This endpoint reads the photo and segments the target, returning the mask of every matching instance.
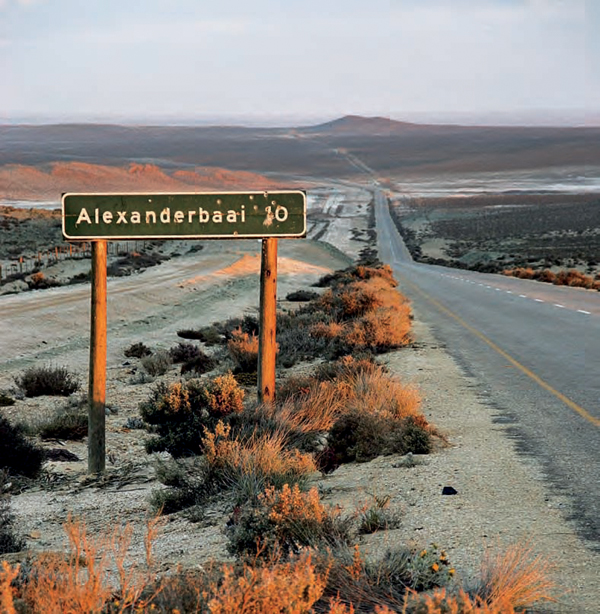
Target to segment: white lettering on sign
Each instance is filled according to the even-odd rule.
[[[194,222],[205,224],[210,222],[218,224],[225,222],[233,224],[246,222],[245,206],[241,205],[240,211],[232,209],[225,211],[215,210],[211,212],[200,207],[196,210],[183,211],[179,210],[172,212],[170,208],[166,207],[158,214],[154,211],[146,211],[144,218],[147,225],[176,223],[180,224],[186,221],[190,224]],[[129,224],[141,224],[143,212],[137,211],[116,211],[116,218],[111,211],[101,212],[100,208],[95,208],[91,215],[86,208],[81,208],[75,225],[86,224],[124,225]],[[267,217],[264,225],[271,225],[274,218],[281,222],[287,220],[288,214],[286,207],[278,206],[273,214],[270,206],[266,207]]]

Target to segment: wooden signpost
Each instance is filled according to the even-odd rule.
[[[265,403],[273,403],[275,398],[277,247],[277,238],[298,238],[306,236],[306,193],[299,190],[284,191],[156,194],[68,193],[62,196],[62,226],[65,239],[72,242],[92,242],[91,338],[90,343],[88,410],[88,472],[97,474],[105,471],[105,414],[107,331],[107,240],[186,239],[229,239],[262,238],[260,293],[258,380],[258,399]]]

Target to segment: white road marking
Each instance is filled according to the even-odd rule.
[[[554,304],[555,307],[561,308],[565,308],[565,306],[560,304]]]
[[[519,295],[520,298],[527,298],[527,296],[523,294]]]
[[[543,303],[544,301],[541,299],[538,298],[534,299],[536,303],[537,302]]]
[[[506,292],[506,293],[511,294],[513,294],[513,292],[509,290],[507,291]]]
[[[579,309],[577,311],[580,313],[588,315],[592,314],[591,313],[591,312]]]

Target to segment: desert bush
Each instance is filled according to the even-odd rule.
[[[232,374],[230,373],[222,376],[218,376],[210,380],[205,386],[202,393],[204,399],[210,415],[219,418],[235,413],[240,413],[243,409],[244,390],[240,388]]]
[[[228,347],[229,353],[239,371],[246,373],[251,373],[257,371],[259,341],[257,335],[250,335],[240,329],[233,330],[232,337],[228,340]]]
[[[343,334],[340,340],[341,347],[340,351],[347,353],[366,350],[378,353],[385,352],[408,345],[412,340],[410,335],[411,325],[411,311],[409,306],[405,303],[393,307],[383,308],[367,314],[349,324]]]
[[[232,413],[242,412],[244,393],[230,374],[214,378],[204,383],[194,380],[184,383],[180,382],[171,384],[159,383],[153,390],[149,399],[141,403],[139,408],[141,416],[150,425],[150,430],[155,436],[146,442],[147,452],[167,451],[175,457],[200,454],[203,450],[202,446],[203,430],[205,426],[214,427],[218,420]]]
[[[142,366],[148,375],[155,377],[166,374],[172,365],[172,361],[168,352],[163,350],[159,350],[155,354],[143,357],[141,361]]]
[[[398,284],[393,276],[392,268],[388,265],[374,266],[355,265],[342,270],[335,271],[335,273],[327,274],[318,280],[314,285],[317,287],[331,287],[339,285],[345,285],[357,280],[366,280],[376,278],[381,278],[394,288]]]
[[[27,477],[34,477],[40,473],[44,459],[44,454],[43,449],[32,443],[24,434],[22,426],[16,426],[11,424],[6,417],[0,413],[0,470],[6,469],[12,475],[23,475]]]
[[[317,570],[312,561],[310,552],[304,552],[297,557],[285,562],[279,561],[266,566],[245,564],[240,572],[232,566],[224,566],[222,581],[211,584],[210,597],[207,610],[214,614],[240,614],[273,613],[300,614],[314,611],[311,607],[320,599],[327,581],[327,570]],[[335,614],[343,614],[347,611],[338,607]],[[334,609],[322,610],[333,614]]]
[[[349,381],[362,374],[372,374],[378,371],[385,373],[385,368],[378,364],[373,355],[368,353],[356,355],[347,355],[335,361],[325,362],[317,366],[315,373],[315,377],[320,381],[329,381],[340,380]]]
[[[80,440],[87,436],[88,432],[88,414],[86,404],[73,406],[67,405],[59,409],[48,419],[41,422],[36,429],[41,439],[53,439]]]
[[[30,572],[13,591],[19,594],[21,605],[18,611],[37,612],[143,612],[146,604],[141,598],[144,588],[151,582],[153,565],[152,544],[156,534],[156,521],[148,521],[144,540],[145,558],[143,564],[129,559],[128,552],[133,531],[131,525],[119,526],[111,532],[90,537],[84,524],[69,518],[64,528],[69,541],[67,553],[50,552],[38,554],[32,561]],[[17,612],[13,608],[7,612]]]
[[[350,536],[351,519],[342,519],[337,509],[327,508],[321,503],[317,489],[313,487],[307,492],[302,492],[296,483],[292,487],[285,483],[280,491],[271,486],[258,495],[257,501],[246,505],[242,509],[235,512],[228,530],[228,550],[233,554],[244,557],[272,557],[276,555],[287,556],[292,553],[297,553],[305,547],[320,548],[349,542]]]
[[[196,358],[200,355],[201,351],[197,345],[190,343],[180,343],[176,346],[170,348],[168,352],[173,364],[188,362]]]
[[[29,281],[27,281],[30,290],[44,289],[61,286],[62,284],[61,282],[55,279],[46,277],[43,272],[36,272],[31,275]]]
[[[324,470],[331,470],[340,464],[357,461],[362,462],[368,461],[380,455],[393,454],[405,454],[409,452],[416,454],[428,454],[432,448],[432,435],[425,420],[410,416],[403,419],[391,419],[388,415],[375,413],[371,414],[354,409],[343,414],[333,425],[328,435],[328,446],[324,453]]]
[[[218,329],[214,326],[207,326],[199,329],[185,329],[177,331],[177,335],[182,338],[190,340],[197,340],[202,342],[209,346],[216,345],[222,343],[225,337],[219,333]]]
[[[357,544],[353,547],[341,546],[325,555],[321,554],[317,561],[317,569],[329,569],[328,580],[322,598],[316,605],[317,610],[320,605],[337,596],[345,603],[352,604],[356,612],[375,612],[379,614],[409,613],[414,614],[413,610],[408,606],[409,600],[416,592],[429,591],[448,584],[454,575],[454,571],[443,552],[439,552],[435,546],[430,549],[420,550],[401,546],[387,551],[378,560],[369,560],[364,558]],[[444,610],[439,613],[449,614],[455,610]]]
[[[107,267],[107,275],[112,277],[129,276],[134,272],[158,265],[164,261],[169,260],[169,256],[156,253],[141,253],[133,252],[122,257],[110,263]]]
[[[381,530],[388,530],[396,528],[400,525],[400,515],[391,509],[390,504],[390,495],[381,496],[375,495],[371,495],[371,500],[364,503],[358,510],[359,521],[358,534],[371,534]]]
[[[531,547],[516,544],[511,546],[504,551],[487,552],[481,566],[479,583],[472,592],[475,597],[488,604],[512,607],[519,610],[530,607],[534,603],[540,601],[552,601],[551,592],[555,585],[549,578],[549,574],[552,568],[541,556],[535,556]]]
[[[298,362],[306,360],[313,360],[319,357],[326,357],[328,353],[329,340],[315,336],[310,334],[311,327],[322,318],[324,314],[314,313],[300,313],[296,312],[291,314],[277,313],[277,339],[279,350],[276,361],[278,365],[287,368],[291,367]]]
[[[80,388],[80,384],[73,374],[68,371],[66,367],[58,367],[44,366],[42,367],[30,367],[20,376],[15,377],[14,381],[27,397],[33,397],[45,395],[64,396],[68,396],[76,391]]]
[[[8,394],[4,392],[0,392],[0,407],[2,407],[11,406],[15,404],[15,399],[11,396]]]
[[[300,290],[289,293],[285,296],[286,300],[293,302],[304,302],[313,300],[318,298],[319,294],[316,292],[308,290]]]
[[[198,355],[184,363],[181,367],[181,374],[192,373],[196,375],[201,375],[214,369],[217,365],[217,361],[200,350],[199,351]]]
[[[16,533],[14,524],[15,520],[10,508],[10,495],[7,489],[8,481],[8,471],[0,469],[0,555],[22,550],[25,546],[25,540]],[[0,594],[2,588],[0,584]]]
[[[537,274],[537,279],[542,282],[549,283],[554,283],[556,279],[556,274],[550,270],[549,269],[545,269],[541,271],[540,271],[538,275]]]
[[[130,345],[124,351],[124,356],[128,358],[138,358],[140,359],[152,355],[152,350],[143,343],[142,342],[138,342]]]
[[[167,515],[205,503],[208,498],[217,492],[211,483],[207,464],[201,456],[182,459],[175,459],[171,461],[159,461],[156,465],[156,474],[159,481],[168,488],[156,489],[152,492],[150,499],[151,508],[155,513]]]
[[[246,438],[231,438],[231,427],[219,421],[213,431],[205,430],[202,445],[209,468],[212,481],[235,492],[238,501],[255,500],[258,494],[270,486],[281,487],[285,484],[304,484],[310,474],[317,470],[312,456],[286,447],[285,433],[277,432],[266,434],[254,433]]]

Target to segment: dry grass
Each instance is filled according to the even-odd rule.
[[[259,344],[258,336],[254,334],[250,335],[239,328],[232,332],[232,336],[227,345],[231,357],[239,370],[243,372],[252,372],[256,371],[257,367]]]
[[[326,339],[337,344],[336,351],[340,354],[367,350],[377,352],[382,352],[409,344],[412,340],[410,336],[411,322],[411,309],[406,299],[393,288],[390,281],[383,277],[376,276],[366,280],[355,281],[348,285],[328,290],[310,309],[323,311],[328,316],[328,320],[315,323],[309,330],[312,337]]]
[[[531,279],[556,285],[563,285],[573,287],[578,287],[600,291],[600,278],[587,275],[575,269],[563,270],[556,273],[548,269],[539,270],[535,270],[531,268],[519,268],[505,269],[503,275],[511,276],[523,279]]]
[[[297,484],[290,486],[285,483],[280,490],[270,486],[257,496],[257,500],[234,511],[231,524],[227,530],[229,541],[228,550],[233,554],[244,557],[253,556],[258,559],[268,559],[274,557],[286,557],[293,553],[298,553],[304,548],[322,549],[349,543],[354,533],[352,527],[354,519],[350,517],[342,517],[339,508],[326,506],[321,503],[318,491],[315,486],[307,492],[302,492]]]
[[[35,558],[25,583],[9,589],[10,583],[16,576],[19,567],[12,569],[4,562],[0,576],[0,603],[3,607],[2,614],[12,614],[17,612],[12,599],[17,596],[34,613],[63,614],[98,613],[104,610],[110,601],[112,614],[128,611],[142,611],[144,604],[141,600],[142,592],[154,577],[153,566],[152,545],[157,533],[157,519],[147,522],[145,541],[146,560],[142,566],[127,559],[133,530],[131,525],[114,529],[111,533],[90,537],[84,523],[70,518],[65,525],[69,546],[66,554],[54,552],[42,553]]]
[[[254,498],[269,485],[280,487],[287,483],[304,482],[312,472],[317,471],[313,457],[296,449],[286,448],[286,434],[282,430],[264,434],[254,433],[245,439],[232,439],[230,435],[231,427],[219,421],[214,431],[206,430],[202,442],[205,455],[213,479],[236,490],[239,500]]]
[[[402,384],[399,380],[385,373],[384,369],[380,368],[370,373],[366,372],[357,374],[349,381],[352,392],[348,399],[348,409],[353,410],[355,409],[386,416],[393,420],[397,420],[418,415],[421,402],[420,394],[416,388]]]
[[[312,611],[313,604],[319,600],[327,583],[327,571],[317,572],[311,558],[311,552],[304,552],[300,556],[285,563],[277,563],[266,566],[257,566],[245,565],[241,574],[236,574],[232,566],[224,566],[222,582],[218,585],[214,584],[210,588],[214,596],[209,600],[208,605],[211,614],[248,614],[269,613],[306,614]],[[329,610],[341,614],[344,610]]]
[[[352,391],[349,385],[343,381],[329,382],[312,381],[302,394],[293,395],[275,409],[275,419],[291,430],[296,430],[304,433],[328,431],[332,426],[337,418],[346,410],[347,400]]]
[[[83,522],[68,520],[65,529],[70,542],[67,554],[43,553],[34,560],[32,569],[19,580],[19,567],[3,562],[0,566],[0,613],[5,614],[26,612],[50,614],[84,614],[107,612],[111,614],[164,612],[226,614],[233,612],[252,614],[274,612],[295,614],[315,612],[334,614],[372,613],[379,614],[520,614],[537,602],[552,599],[549,593],[553,586],[548,579],[549,566],[529,548],[514,546],[504,553],[487,558],[482,567],[482,592],[473,595],[460,588],[451,589],[440,587],[429,558],[406,550],[388,554],[374,565],[364,560],[358,548],[326,553],[305,549],[285,560],[278,554],[265,560],[257,558],[242,565],[209,565],[203,570],[155,580],[152,547],[157,532],[157,521],[148,522],[145,540],[145,562],[138,565],[127,560],[132,531],[130,525],[90,539]],[[266,494],[273,517],[304,519],[305,513],[316,518],[323,512],[317,496],[289,491],[286,497],[271,491]]]
[[[525,608],[538,601],[552,601],[551,592],[555,584],[548,578],[552,567],[539,555],[535,557],[531,546],[512,545],[503,552],[487,555],[483,562],[481,570],[481,588],[476,592],[486,603],[508,605],[515,609]]]

